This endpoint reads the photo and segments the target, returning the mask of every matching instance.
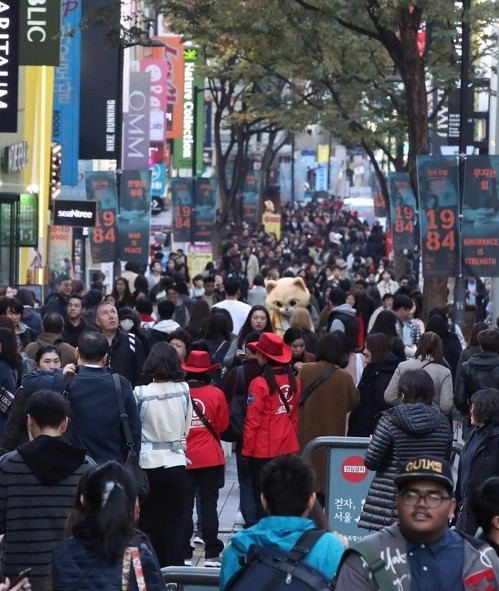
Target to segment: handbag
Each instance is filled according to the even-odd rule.
[[[147,591],[141,562],[139,548],[137,547],[127,547],[124,552],[122,569],[121,586],[122,591],[128,591],[131,569],[132,567],[134,572],[138,591]]]
[[[0,414],[7,416],[9,412],[12,405],[14,399],[14,395],[8,390],[2,386],[0,389]]]
[[[129,418],[125,408],[120,378],[119,374],[112,374],[115,387],[115,391],[126,441],[128,452],[125,464],[126,469],[134,476],[139,490],[139,497],[141,501],[145,500],[149,494],[150,488],[147,475],[144,470],[140,467],[139,460],[139,456],[135,451],[129,423]]]

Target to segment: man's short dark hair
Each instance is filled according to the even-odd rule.
[[[85,361],[92,362],[100,362],[104,356],[109,352],[109,344],[106,337],[102,333],[96,332],[83,332],[77,342],[78,349],[81,356]]]
[[[478,335],[478,342],[483,351],[495,352],[495,353],[499,352],[499,329],[487,329],[482,331]]]
[[[157,309],[158,315],[161,320],[167,320],[171,319],[175,311],[175,304],[168,300],[164,299],[159,302]]]
[[[153,311],[153,305],[150,299],[146,298],[140,298],[136,301],[135,308],[138,313],[144,314],[151,315]]]
[[[47,353],[53,353],[57,354],[60,359],[61,355],[60,350],[54,345],[51,344],[47,345],[41,345],[36,352],[35,356],[35,360],[38,366],[42,356]]]
[[[203,278],[203,283],[205,284],[209,283],[213,283],[214,285],[215,280],[214,276],[208,276]]]
[[[258,286],[264,286],[264,279],[263,275],[259,274],[258,274],[254,277],[253,281],[253,285]]]
[[[225,291],[228,296],[236,296],[241,287],[241,283],[240,282],[237,278],[233,277],[230,277],[225,279],[224,283],[224,287]]]
[[[64,326],[64,321],[61,315],[55,312],[52,312],[45,314],[42,320],[42,327],[44,332],[57,334],[61,334]]]
[[[410,296],[402,294],[396,294],[394,298],[392,309],[396,312],[400,309],[413,309],[414,303]]]
[[[35,422],[39,428],[57,428],[63,420],[70,416],[70,409],[68,401],[64,397],[62,393],[49,390],[41,390],[34,393],[30,396],[26,405],[26,412]]]
[[[329,300],[333,306],[337,306],[342,305],[346,303],[346,292],[342,289],[338,287],[333,287],[330,291],[329,296]]]
[[[55,282],[55,284],[56,286],[61,284],[62,283],[67,281],[71,281],[71,277],[66,274],[60,274],[57,278]]]
[[[262,472],[261,482],[262,492],[267,503],[270,515],[285,516],[302,516],[306,510],[310,497],[314,491],[314,473],[310,465],[305,462],[300,457],[291,455],[284,455],[276,458],[265,465]]]
[[[387,300],[388,299],[394,299],[394,295],[393,294],[388,292],[389,293],[385,293],[382,297],[382,300],[383,302]]]
[[[499,425],[499,391],[495,388],[487,388],[476,391],[471,397],[472,412],[474,419],[478,423]]]
[[[5,310],[11,309],[14,313],[18,314],[22,314],[24,309],[24,307],[22,303],[16,298],[8,298],[5,306]]]
[[[471,492],[470,504],[471,510],[476,522],[482,529],[487,537],[492,527],[492,519],[499,515],[499,477],[490,477]]]
[[[83,307],[85,307],[84,297],[77,293],[72,293],[68,298],[68,302],[73,299],[76,299],[80,301]]]
[[[364,279],[360,279],[356,280],[354,285],[360,285],[367,289],[368,285],[367,281]]]
[[[22,306],[27,306],[34,307],[35,303],[35,296],[32,290],[25,288],[19,288],[16,293],[16,298],[24,305]]]
[[[98,289],[90,289],[86,294],[84,298],[84,303],[86,308],[93,308],[101,302],[103,298],[102,292]]]

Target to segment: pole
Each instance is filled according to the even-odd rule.
[[[196,188],[197,166],[197,133],[198,107],[198,93],[205,90],[200,88],[194,84],[193,89],[194,106],[193,111],[193,132],[192,155],[192,201],[193,205],[191,213],[191,243],[194,244],[194,240],[196,219]]]
[[[462,234],[462,210],[465,162],[466,160],[467,128],[469,107],[468,102],[469,73],[470,53],[470,30],[468,20],[471,0],[463,0],[462,27],[462,44],[460,82],[460,119],[459,142],[459,171],[460,201],[460,214],[459,218],[460,228],[460,237]],[[461,239],[458,243],[458,267],[459,271],[456,279],[454,291],[454,320],[461,328],[464,324],[464,315],[466,295],[465,281],[463,276],[461,246]]]
[[[296,133],[292,132],[291,141],[291,202],[292,208],[294,211],[295,201],[295,134]]]

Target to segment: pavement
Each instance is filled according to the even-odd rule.
[[[226,458],[225,485],[220,491],[218,503],[219,527],[219,538],[227,545],[230,539],[235,532],[242,529],[242,525],[235,523],[236,519],[236,514],[239,508],[239,488],[237,478],[236,458],[234,454]],[[204,545],[200,544],[192,544],[195,548],[192,562],[192,566],[204,566]],[[196,523],[196,515],[194,512],[194,523]]]

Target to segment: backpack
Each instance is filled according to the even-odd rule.
[[[24,352],[20,352],[19,354],[21,358],[21,374],[20,378],[22,379],[23,376],[37,369],[37,365],[35,360],[31,358]]]
[[[243,366],[238,366],[235,370],[235,387],[229,405],[229,426],[221,435],[221,440],[228,442],[237,442],[241,440],[243,435],[243,429],[247,406],[247,392],[245,387],[244,372]]]
[[[251,591],[272,589],[272,591],[328,591],[332,589],[330,580],[316,568],[302,562],[303,558],[326,532],[322,530],[311,529],[306,531],[302,534],[289,553],[284,552],[278,548],[266,546],[251,545],[248,552],[247,556],[240,559],[243,566],[229,581],[225,587],[225,591]]]

